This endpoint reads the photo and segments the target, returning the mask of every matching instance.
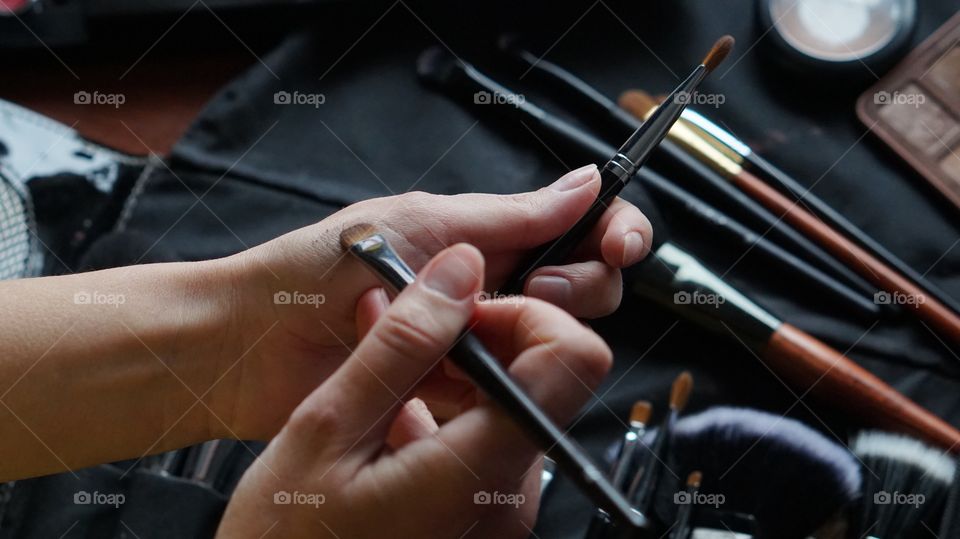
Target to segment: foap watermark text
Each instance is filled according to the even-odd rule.
[[[519,506],[525,503],[525,495],[520,493],[502,493],[498,491],[491,492],[485,491],[479,491],[474,494],[474,503],[477,505],[507,505],[519,508]]]
[[[73,97],[74,104],[81,105],[106,105],[118,108],[126,102],[126,98],[124,94],[120,93],[102,93],[98,91],[89,92],[81,90],[75,93]]]
[[[308,293],[310,294],[297,291],[279,291],[273,294],[274,305],[308,305],[317,308],[325,303],[326,298],[324,294]]]
[[[326,502],[325,495],[321,493],[307,493],[296,491],[292,492],[284,491],[279,491],[274,493],[274,503],[278,505],[310,505],[318,508]]]

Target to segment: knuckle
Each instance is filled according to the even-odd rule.
[[[288,420],[287,427],[295,438],[302,436],[318,436],[322,438],[326,438],[338,431],[341,415],[334,406],[325,406],[309,405],[305,403],[295,409]]]
[[[430,315],[422,310],[416,311],[417,316],[412,316],[410,312],[401,313],[389,310],[384,314],[384,324],[375,335],[386,349],[401,357],[414,357],[428,351],[442,350],[446,345],[436,334],[435,328],[436,324]]]
[[[430,199],[434,196],[422,191],[410,191],[399,195],[399,200],[405,205],[416,210],[428,207]]]
[[[532,229],[544,212],[545,212],[546,206],[542,197],[535,193],[526,193],[506,195],[504,197],[506,203],[504,207],[509,208],[520,227],[524,231]]]

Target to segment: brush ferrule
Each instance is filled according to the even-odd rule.
[[[395,293],[399,292],[408,285],[415,281],[415,272],[404,262],[385,238],[379,234],[373,234],[351,245],[351,252],[365,263],[374,268],[383,281],[391,287]]]
[[[617,153],[614,157],[609,160],[605,167],[605,169],[616,176],[620,181],[625,183],[639,168],[630,158],[621,153]]]

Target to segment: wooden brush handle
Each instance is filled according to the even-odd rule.
[[[784,322],[771,337],[763,354],[765,363],[802,395],[809,391],[840,409],[848,410],[859,419],[879,427],[913,435],[942,448],[954,452],[960,451],[960,431],[923,408],[836,350],[799,329]]]
[[[854,242],[832,228],[769,185],[746,170],[742,170],[731,179],[736,186],[772,211],[782,216],[785,221],[827,250],[853,270],[888,294],[898,294],[911,299],[912,303],[904,305],[905,309],[915,311],[917,316],[931,325],[942,335],[960,345],[960,317],[912,281],[890,267]]]

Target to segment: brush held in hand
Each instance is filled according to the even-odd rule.
[[[731,36],[724,36],[717,41],[698,66],[693,71],[668,97],[648,119],[628,139],[619,150],[601,169],[601,188],[596,200],[576,224],[559,238],[535,250],[519,272],[507,281],[500,291],[506,294],[521,294],[528,275],[540,267],[563,263],[594,227],[608,207],[636,172],[640,169],[680,116],[689,101],[689,97],[709,73],[725,58],[732,48],[734,40]]]
[[[584,450],[564,433],[512,378],[499,361],[472,332],[465,330],[457,342],[448,352],[450,359],[494,402],[510,416],[541,449],[548,451],[557,464],[591,501],[603,510],[626,529],[640,533],[644,532],[648,525],[645,517],[631,507],[625,498],[594,464]],[[398,292],[414,282],[415,274],[384,237],[371,224],[357,224],[344,229],[340,237],[341,246],[371,269],[383,282]]]

